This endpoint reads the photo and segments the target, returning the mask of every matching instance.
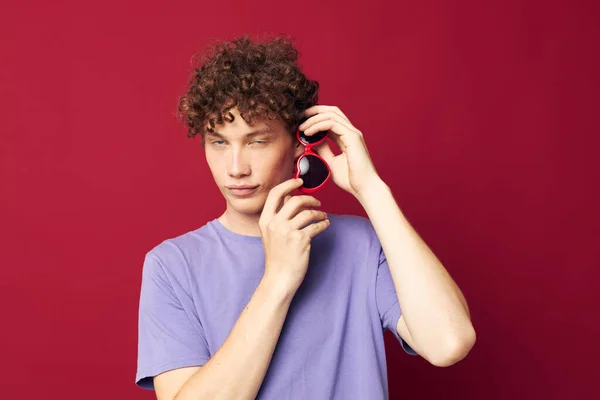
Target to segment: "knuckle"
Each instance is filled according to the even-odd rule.
[[[275,232],[278,228],[278,227],[275,221],[273,220],[271,220],[267,225],[266,227],[269,232]]]
[[[294,241],[302,241],[305,237],[306,233],[300,230],[294,230],[296,231],[292,231],[290,235],[291,237]]]
[[[300,205],[302,201],[302,197],[304,196],[293,196],[289,201],[289,203],[290,201],[292,206],[296,207]]]
[[[307,209],[301,212],[302,216],[312,220],[313,219],[319,219],[324,216],[324,213],[321,211],[314,209],[310,208],[312,209]]]
[[[297,214],[297,218],[299,218],[303,220],[305,219],[309,219],[310,217],[310,210],[302,210]]]
[[[302,212],[303,216],[302,216],[305,221],[312,221],[319,218],[319,212],[315,210],[306,210]]]

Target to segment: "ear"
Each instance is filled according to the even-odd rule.
[[[297,141],[296,142],[294,157],[295,159],[299,157],[303,154],[305,149],[303,144]]]

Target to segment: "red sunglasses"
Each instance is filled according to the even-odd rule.
[[[330,168],[324,159],[311,149],[316,146],[324,142],[329,131],[318,132],[308,137],[298,129],[296,133],[296,137],[299,142],[305,146],[305,150],[303,154],[299,156],[295,164],[295,169],[294,178],[303,178],[303,184],[298,190],[306,194],[315,192],[324,186],[331,174]]]

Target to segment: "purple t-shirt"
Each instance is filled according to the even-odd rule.
[[[278,342],[257,399],[388,399],[388,384],[383,329],[391,330],[409,354],[416,354],[397,334],[396,327],[401,311],[389,269],[379,241],[369,220],[358,216],[329,214],[331,226],[313,239],[307,273],[291,304]],[[152,377],[169,370],[205,364],[223,343],[263,277],[265,257],[261,238],[236,234],[215,219],[200,228],[163,242],[147,253],[143,268],[139,314],[138,364],[136,382],[142,388],[153,389]]]

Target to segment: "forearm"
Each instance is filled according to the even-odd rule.
[[[428,359],[457,358],[457,352],[468,352],[474,341],[474,333],[466,300],[459,288],[435,255],[412,227],[401,211],[393,197],[390,188],[381,181],[377,181],[359,200],[365,209],[378,236],[387,259],[407,328],[417,348]]]
[[[269,365],[292,299],[294,294],[284,290],[280,284],[274,280],[263,278],[246,307],[242,312],[223,345],[199,371],[189,378],[176,396],[177,400],[222,399],[254,399],[261,385]]]

